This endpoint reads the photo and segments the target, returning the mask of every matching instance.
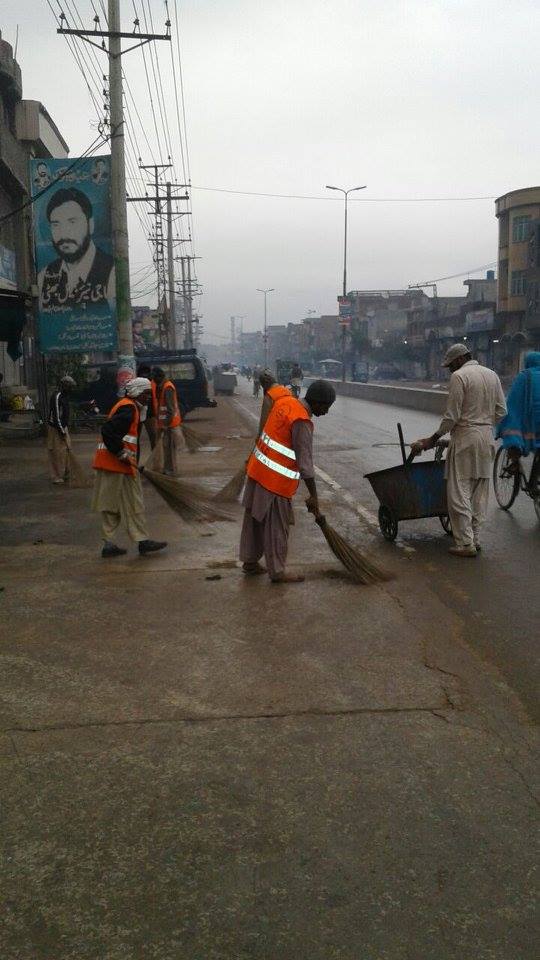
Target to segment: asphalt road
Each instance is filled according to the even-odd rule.
[[[539,606],[538,573],[540,566],[540,528],[531,499],[521,493],[510,512],[500,510],[492,493],[488,520],[482,536],[483,553],[473,560],[456,559],[447,553],[450,540],[443,532],[437,519],[402,522],[396,544],[385,546],[387,550],[412,549],[411,561],[419,565],[418,600],[419,617],[422,613],[422,576],[430,576],[430,585],[450,609],[466,619],[468,625],[466,640],[478,650],[484,659],[498,668],[523,701],[529,712],[538,717],[538,694],[540,675],[538,656],[538,622]],[[396,424],[402,422],[406,442],[431,434],[438,424],[437,417],[412,410],[350,398],[338,398],[328,416],[317,421],[315,451],[316,463],[375,517],[379,505],[364,473],[401,463],[400,446],[377,446],[382,443],[398,443]]]

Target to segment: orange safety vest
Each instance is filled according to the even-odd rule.
[[[274,402],[279,399],[283,397],[292,395],[290,390],[286,387],[282,386],[278,384],[274,384],[274,385],[267,389],[266,393]]]
[[[109,421],[120,408],[129,405],[133,408],[129,432],[122,438],[123,448],[129,455],[129,462],[120,460],[116,455],[109,451],[103,441],[98,443],[92,466],[96,469],[127,474],[132,476],[136,475],[138,444],[138,430],[140,418],[139,410],[134,400],[126,397],[120,400],[113,406],[108,415]]]
[[[270,492],[291,499],[299,486],[300,474],[297,469],[296,456],[292,446],[292,426],[298,420],[311,421],[310,415],[301,402],[289,394],[275,401],[261,434],[250,457],[247,467],[247,476],[254,480]]]
[[[158,427],[159,429],[176,427],[181,425],[182,421],[178,403],[177,392],[175,387],[171,380],[165,380],[162,385],[157,396],[157,409]],[[166,404],[164,395],[167,388],[171,388],[173,392],[174,404],[174,412],[170,423],[167,423],[168,413],[168,409]]]

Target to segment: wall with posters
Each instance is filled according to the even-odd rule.
[[[34,198],[34,228],[39,298],[39,342],[42,353],[113,351],[117,346],[115,280],[110,217],[110,156],[101,156],[72,160],[39,159],[31,161],[32,194]]]

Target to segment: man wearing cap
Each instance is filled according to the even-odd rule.
[[[69,424],[70,415],[69,400],[69,395],[76,384],[74,379],[67,375],[61,378],[58,389],[51,394],[49,402],[49,408],[47,426],[47,447],[52,483],[57,484],[63,484],[68,476],[68,458],[70,445]]]
[[[289,525],[293,522],[292,499],[302,478],[309,493],[307,504],[311,512],[318,513],[318,498],[314,475],[312,448],[313,430],[312,417],[326,415],[335,398],[335,391],[331,385],[321,380],[310,385],[304,400],[300,401],[290,395],[281,397],[274,402],[267,420],[247,464],[247,479],[243,503],[245,511],[240,544],[240,557],[245,575],[263,574],[266,570],[259,562],[264,553],[267,571],[272,582],[280,583],[301,582],[305,577],[286,572]]]
[[[451,433],[446,464],[448,510],[455,544],[450,550],[451,554],[461,557],[474,557],[481,548],[479,537],[480,528],[486,517],[489,493],[489,485],[495,448],[492,429],[506,414],[505,396],[498,376],[495,372],[473,360],[468,348],[464,343],[456,343],[447,350],[443,363],[451,372],[446,411],[438,429],[431,437],[418,440],[412,444],[412,451],[416,453],[432,448],[445,433]]]
[[[137,467],[139,447],[139,426],[152,395],[150,382],[147,378],[137,377],[126,383],[126,395],[113,406],[101,431],[102,438],[98,445],[93,463],[96,474],[92,505],[93,510],[101,513],[104,545],[101,554],[104,559],[126,554],[126,550],[117,546],[113,538],[122,520],[131,540],[138,544],[139,554],[144,555],[160,550],[167,546],[166,542],[152,541],[148,537],[140,476]]]

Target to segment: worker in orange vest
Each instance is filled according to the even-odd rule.
[[[284,396],[291,396],[291,392],[288,388],[277,383],[273,375],[270,370],[266,369],[259,374],[259,381],[264,395],[259,424],[258,436],[260,436],[274,402]]]
[[[152,374],[152,378],[156,385],[157,405],[157,437],[163,439],[163,450],[164,456],[163,473],[174,476],[178,474],[178,452],[185,446],[181,429],[182,420],[176,388],[173,382],[167,378],[164,371],[158,367],[154,367]]]
[[[143,377],[149,379],[151,383],[152,394],[151,399],[148,405],[147,410],[146,418],[142,421],[140,426],[144,425],[150,442],[151,448],[154,449],[156,443],[157,433],[157,391],[155,382],[151,378],[151,366],[146,363],[138,364],[137,371],[137,377]]]
[[[148,378],[133,378],[126,385],[126,395],[113,406],[103,427],[93,463],[96,472],[92,506],[93,510],[101,513],[104,545],[101,556],[107,558],[123,555],[128,551],[116,545],[113,537],[122,520],[131,539],[138,544],[139,554],[145,555],[162,549],[167,546],[166,542],[150,540],[147,533],[141,482],[137,467],[139,440],[139,424],[146,407],[151,399],[151,386]]]
[[[240,545],[240,556],[245,574],[250,575],[266,572],[259,562],[264,554],[267,570],[271,580],[278,583],[301,582],[304,576],[287,573],[286,567],[289,527],[292,521],[292,498],[303,478],[309,494],[306,504],[311,512],[319,514],[318,498],[314,475],[312,447],[313,431],[312,417],[326,415],[335,399],[335,389],[325,381],[319,380],[311,384],[303,401],[288,395],[276,399],[247,464],[247,479],[243,502],[245,509]]]

